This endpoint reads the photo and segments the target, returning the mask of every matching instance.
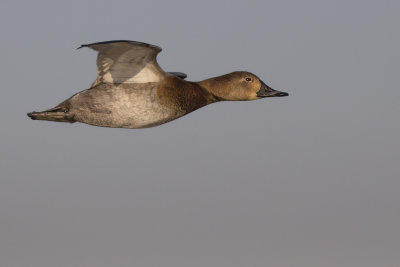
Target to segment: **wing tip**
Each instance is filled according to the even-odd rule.
[[[159,52],[162,51],[161,47],[154,45],[142,42],[137,41],[125,40],[113,40],[109,41],[106,41],[98,42],[87,44],[83,44],[79,47],[76,49],[82,49],[80,48],[88,47],[90,48],[95,45],[109,44],[116,43],[128,43],[144,47],[155,49]]]
[[[167,72],[170,74],[179,78],[183,79],[187,78],[187,74],[180,72]]]

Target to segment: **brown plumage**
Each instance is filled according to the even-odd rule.
[[[97,60],[98,76],[90,88],[78,93],[51,109],[41,112],[28,113],[28,116],[35,120],[45,120],[63,122],[81,122],[98,126],[128,128],[142,128],[156,126],[178,118],[208,104],[220,101],[235,101],[254,100],[266,97],[277,96],[287,96],[288,94],[271,89],[255,75],[248,72],[239,71],[197,82],[191,82],[182,80],[187,76],[183,73],[172,72],[167,74],[157,65],[156,56],[161,50],[159,47],[143,43],[130,41],[111,41],[85,45],[81,47],[89,47],[99,52]]]

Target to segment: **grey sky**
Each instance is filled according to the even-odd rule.
[[[400,266],[400,127],[399,82],[400,66],[399,1],[208,1],[30,1],[5,1],[0,4],[1,56],[0,70],[2,81],[0,104],[1,135],[0,144],[0,266],[10,267],[125,266],[201,267],[206,266],[353,267]],[[173,122],[152,129],[136,130],[100,128],[77,123],[71,124],[31,121],[24,113],[50,108],[79,91],[87,88],[96,76],[95,53],[89,49],[75,50],[80,44],[114,39],[129,39],[151,43],[164,48],[157,58],[163,70],[186,72],[189,80],[200,80],[236,70],[247,70],[256,74],[273,88],[291,93],[289,97],[245,102],[230,102],[210,105]]]

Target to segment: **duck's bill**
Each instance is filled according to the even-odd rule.
[[[288,96],[289,94],[285,92],[278,91],[271,88],[264,83],[262,82],[261,88],[260,89],[257,93],[257,96],[260,97],[279,97]]]

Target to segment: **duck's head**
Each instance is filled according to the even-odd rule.
[[[267,97],[277,97],[288,96],[288,93],[275,90],[266,85],[264,82],[255,75],[251,73],[243,71],[237,71],[228,74],[213,78],[201,82],[199,83],[218,98],[222,100],[239,101],[250,100],[254,100]]]

